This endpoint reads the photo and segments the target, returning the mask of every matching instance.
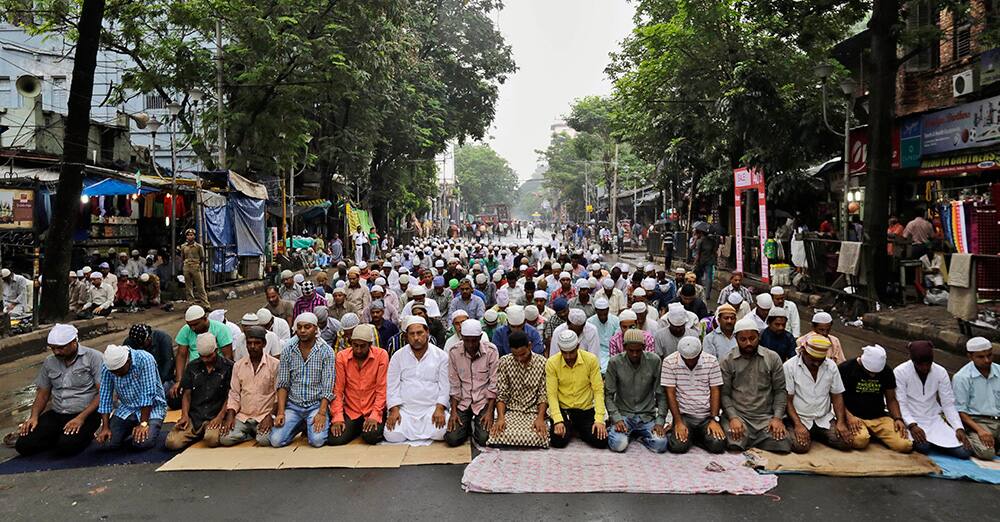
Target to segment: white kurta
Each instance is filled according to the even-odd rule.
[[[790,301],[786,300],[783,305],[783,307],[787,314],[786,330],[792,333],[797,339],[801,334],[801,326],[799,313],[796,304]]]
[[[898,366],[894,371],[897,386],[896,393],[902,416],[907,425],[915,422],[924,430],[928,442],[944,448],[953,448],[961,445],[956,436],[956,429],[963,426],[955,405],[953,390],[946,370],[938,364],[933,364],[925,383],[921,381],[915,370],[911,361],[906,361]]]
[[[448,369],[448,355],[442,350],[431,343],[422,358],[418,360],[414,355],[409,345],[405,346],[391,358],[387,372],[387,408],[400,407],[400,422],[391,430],[386,427],[384,435],[386,441],[392,443],[412,441],[443,440],[447,427],[436,428],[433,424],[432,416],[438,404],[448,407],[450,387]]]

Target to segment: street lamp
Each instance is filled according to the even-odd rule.
[[[156,136],[158,131],[162,124],[154,115],[147,123],[146,125],[151,134],[152,140],[150,157],[151,155],[151,168],[155,174],[156,152]]]
[[[203,98],[204,93],[200,88],[194,87],[188,93],[188,95],[191,100],[193,104],[197,105]]]
[[[842,225],[843,239],[846,240],[848,233],[849,199],[850,157],[850,131],[852,102],[857,89],[857,82],[847,76],[839,82],[839,87],[845,98],[845,120],[843,133],[839,132],[830,125],[827,118],[826,85],[833,71],[833,66],[826,62],[821,62],[814,67],[814,73],[821,81],[822,100],[823,122],[831,133],[844,138],[844,145],[842,157],[843,167],[843,202],[842,206],[843,214]]]

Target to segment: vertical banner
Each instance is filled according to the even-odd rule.
[[[764,283],[770,283],[769,270],[769,261],[765,254],[765,245],[768,238],[768,231],[766,215],[766,190],[762,174],[758,188],[758,199],[760,223],[759,228],[759,247],[761,254],[760,258],[761,262],[761,278]]]
[[[759,244],[761,264],[761,277],[764,283],[770,283],[769,263],[764,253],[764,247],[768,237],[766,214],[766,191],[763,173],[756,169],[740,168],[734,170],[735,231],[737,255],[736,264],[736,271],[743,271],[743,225],[741,208],[742,204],[742,192],[749,190],[757,190],[760,223],[759,230]]]
[[[742,221],[742,190],[738,189],[734,190],[735,196],[735,229],[736,267],[736,271],[743,272],[743,239],[742,232],[743,226]]]

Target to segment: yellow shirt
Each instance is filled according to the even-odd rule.
[[[561,351],[546,361],[545,371],[546,375],[546,386],[549,408],[549,415],[554,423],[564,422],[560,408],[575,409],[595,409],[595,422],[604,423],[605,413],[604,387],[600,369],[600,364],[597,355],[578,349],[576,363],[571,367],[565,363]]]

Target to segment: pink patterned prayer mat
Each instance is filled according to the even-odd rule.
[[[748,495],[764,494],[778,484],[775,475],[760,475],[747,465],[747,459],[741,454],[712,455],[698,448],[682,455],[653,453],[634,440],[624,454],[590,448],[580,441],[574,441],[565,449],[531,450],[508,450],[484,449],[466,468],[462,482],[465,491],[485,493],[564,493],[609,492],[693,494],[698,493]]]

